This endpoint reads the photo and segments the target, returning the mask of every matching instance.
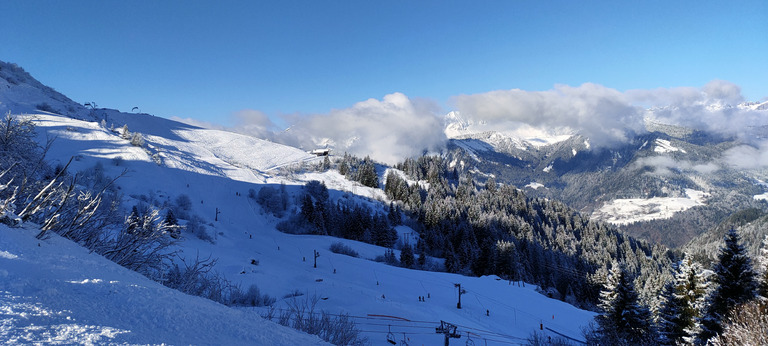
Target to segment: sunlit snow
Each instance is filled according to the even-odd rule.
[[[686,197],[656,197],[645,199],[636,198],[634,199],[617,199],[610,202],[606,203],[592,214],[592,219],[600,220],[615,224],[627,224],[635,222],[671,218],[675,213],[686,210],[693,207],[705,204],[708,194],[704,192],[691,189],[686,189]]]

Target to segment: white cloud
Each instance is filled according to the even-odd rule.
[[[665,176],[672,175],[673,171],[692,172],[703,174],[711,174],[721,169],[721,166],[715,162],[697,163],[693,163],[687,160],[678,160],[670,156],[664,155],[658,155],[638,159],[634,164],[634,169],[647,168],[652,168],[651,174],[661,176]]]
[[[327,114],[307,116],[292,116],[287,122],[293,124],[289,130],[275,135],[278,141],[308,149],[330,143],[338,153],[345,151],[360,156],[368,155],[375,160],[391,164],[401,161],[405,158],[421,154],[426,150],[436,149],[444,145],[446,139],[443,130],[443,125],[438,115],[438,108],[434,102],[422,99],[411,99],[401,93],[394,93],[384,96],[383,100],[371,99],[356,104],[348,108],[334,110]]]
[[[763,141],[755,146],[747,145],[743,145],[737,146],[726,151],[723,156],[725,162],[734,167],[740,169],[754,169],[768,167],[768,141]]]
[[[234,129],[238,132],[245,133],[259,138],[271,140],[274,138],[274,131],[277,127],[266,114],[257,110],[246,109],[235,112],[233,118],[235,125]]]
[[[726,81],[714,80],[699,88],[685,87],[677,88],[646,90],[630,90],[625,93],[634,103],[640,103],[652,108],[650,115],[659,122],[683,126],[728,136],[735,136],[743,138],[751,126],[768,124],[766,113],[738,107],[739,104],[745,101],[739,86]]]
[[[641,108],[631,104],[626,96],[621,92],[595,84],[587,83],[577,87],[559,85],[549,91],[526,91],[518,89],[494,91],[480,94],[454,96],[453,102],[462,115],[478,122],[484,122],[491,128],[500,131],[513,131],[522,124],[544,129],[567,128],[576,131],[589,138],[592,144],[598,146],[606,146],[627,141],[633,133],[644,132],[644,127]]]

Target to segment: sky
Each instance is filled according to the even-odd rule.
[[[432,116],[455,110],[482,110],[466,99],[482,99],[499,92],[522,91],[535,96],[585,86],[626,94],[705,87],[712,81],[724,81],[738,89],[742,100],[759,101],[768,98],[768,2],[762,1],[242,1],[70,1],[8,0],[0,2],[0,60],[17,63],[36,78],[80,103],[95,102],[101,107],[130,111],[136,106],[141,112],[218,126],[277,130],[364,111],[367,103],[392,108],[388,100],[399,100],[404,95],[410,108]],[[478,114],[480,118],[498,116]]]

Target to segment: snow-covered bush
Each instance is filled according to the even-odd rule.
[[[56,113],[52,106],[51,106],[46,102],[41,103],[36,105],[37,110],[38,110],[51,113]]]
[[[189,211],[191,207],[192,203],[190,198],[189,196],[185,194],[181,194],[176,198],[175,202],[177,207],[182,210],[185,211]]]
[[[279,189],[269,186],[265,186],[261,188],[255,197],[256,202],[260,204],[264,210],[280,218],[288,208],[288,195],[283,184]],[[251,194],[249,190],[249,197]]]
[[[122,138],[128,140],[131,138],[131,133],[128,128],[127,124],[124,125],[124,126],[120,128],[119,133]]]
[[[197,258],[189,264],[184,258],[180,258],[178,262],[173,264],[162,282],[166,286],[188,294],[203,297],[221,303],[225,303],[227,297],[226,293],[230,286],[229,282],[213,270],[217,260],[208,258],[204,259]]]
[[[144,144],[145,143],[143,137],[140,133],[135,132],[133,133],[132,133],[130,138],[130,142],[133,146],[142,147]]]
[[[157,209],[150,209],[135,218],[133,214],[126,219],[124,227],[117,235],[107,241],[103,250],[96,250],[103,256],[124,267],[136,271],[156,280],[160,278],[164,270],[163,266],[170,260],[174,253],[170,248],[177,242],[170,235],[168,225],[163,222],[159,222],[160,218]]]
[[[233,290],[232,291],[229,305],[246,306],[270,306],[275,303],[276,299],[266,294],[262,294],[259,288],[255,284],[251,284],[246,292],[238,288]]]
[[[320,300],[319,296],[314,295],[310,297],[308,295],[302,299],[298,299],[294,298],[288,301],[288,309],[282,311],[277,315],[275,309],[268,310],[266,314],[261,316],[272,321],[276,317],[278,323],[310,334],[317,335],[322,339],[335,345],[364,345],[368,344],[368,339],[361,336],[356,324],[352,318],[345,314],[337,315],[332,315],[324,311],[316,311],[317,304]]]
[[[9,111],[0,122],[0,171],[11,169],[6,177],[11,178],[25,176],[28,178],[38,178],[31,175],[44,165],[42,152],[40,147],[35,140],[35,124],[29,119],[22,119],[13,115]]]
[[[355,250],[341,242],[336,242],[332,244],[331,244],[329,250],[334,253],[347,255],[353,257],[359,257],[359,255]]]
[[[214,244],[215,242],[214,238],[210,235],[207,229],[203,223],[204,221],[203,219],[196,215],[190,218],[186,225],[186,230],[194,235],[198,238],[209,243]]]
[[[726,319],[722,334],[708,341],[713,345],[768,345],[768,303],[759,299],[756,299],[736,307],[729,312],[730,317]]]

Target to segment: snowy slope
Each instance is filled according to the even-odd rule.
[[[97,123],[49,115],[36,115],[40,139],[58,137],[47,158],[64,163],[71,156],[77,157],[70,169],[73,173],[101,162],[107,175],[115,176],[125,169],[128,173],[116,183],[125,194],[125,204],[127,208],[146,196],[162,201],[171,201],[183,193],[193,201],[190,213],[200,216],[216,239],[215,246],[186,233],[182,244],[183,256],[190,258],[197,256],[219,258],[217,269],[229,279],[246,287],[255,283],[263,292],[278,298],[277,309],[286,308],[290,300],[286,295],[298,291],[305,297],[321,297],[318,308],[334,313],[349,313],[373,345],[386,344],[385,337],[390,328],[401,340],[404,333],[414,344],[438,344],[443,338],[434,332],[441,319],[457,324],[461,333],[474,332],[475,340],[487,339],[488,344],[522,341],[542,326],[579,339],[580,329],[593,319],[594,314],[542,295],[532,286],[518,287],[493,277],[473,278],[450,274],[402,269],[370,261],[384,253],[384,249],[372,245],[328,237],[288,235],[275,230],[276,219],[264,213],[252,199],[247,198],[248,190],[283,183],[293,194],[308,180],[324,180],[331,191],[331,198],[356,198],[360,195],[375,199],[385,199],[383,192],[350,182],[334,171],[322,173],[300,172],[283,175],[271,168],[312,160],[310,156],[299,150],[228,132],[195,128],[153,116],[107,113],[106,121],[143,134],[146,141],[145,148],[135,147],[115,133]],[[329,245],[340,240],[360,253],[361,259],[328,252]],[[456,309],[457,291],[453,283],[461,283],[468,293],[462,296],[463,310]],[[319,251],[318,268],[312,266],[313,249]],[[425,302],[419,302],[418,296],[430,296]],[[107,276],[98,286],[115,279]],[[399,234],[408,234],[410,229],[399,229]],[[152,156],[162,157],[159,165]],[[257,260],[259,265],[252,265],[250,260]],[[216,208],[220,211],[215,222]],[[95,278],[83,277],[73,281]],[[379,315],[399,317],[394,319]]]
[[[690,189],[686,189],[686,197],[662,197],[627,199],[617,199],[606,203],[592,214],[591,218],[595,220],[599,220],[619,225],[651,220],[671,218],[675,213],[680,212],[699,205],[705,205],[706,200],[709,195],[701,191]]]
[[[76,103],[60,93],[36,80],[16,64],[8,63],[0,61],[0,114],[4,115],[9,111],[15,114],[28,113],[32,113],[39,109],[45,111],[51,111],[76,117],[80,117],[89,113],[83,106]]]
[[[67,240],[54,235],[48,240],[40,241],[34,238],[36,229],[12,228],[0,224],[0,344],[134,344],[261,345],[304,345],[324,344],[319,339],[262,319],[250,311],[232,309],[205,299],[187,295],[165,287],[142,276],[119,266]]]

